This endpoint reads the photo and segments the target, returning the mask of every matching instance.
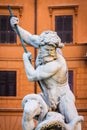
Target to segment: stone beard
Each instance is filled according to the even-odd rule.
[[[40,46],[40,48],[38,52],[38,55],[36,61],[36,65],[38,68],[38,65],[46,64],[47,63],[57,59],[57,57],[56,48],[52,45],[42,45],[44,46]]]
[[[39,38],[39,42],[40,42],[38,54],[36,61],[36,66],[43,64],[47,64],[45,63],[50,62],[57,59],[57,55],[56,50],[57,48],[61,48],[65,45],[62,43],[61,44],[61,40],[57,34],[58,33],[49,30],[47,31],[42,32]]]

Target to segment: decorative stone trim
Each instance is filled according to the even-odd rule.
[[[58,9],[74,9],[75,15],[78,15],[78,7],[80,7],[76,4],[72,4],[74,5],[54,5],[50,6],[52,5],[48,6],[49,11],[49,15],[52,16],[52,14],[53,10]]]
[[[22,5],[9,5],[10,6],[11,6],[12,9],[15,9],[19,11],[19,16],[21,17],[22,16],[23,6]],[[1,5],[0,4],[0,9],[8,9],[8,5]]]

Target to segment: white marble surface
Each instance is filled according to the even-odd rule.
[[[26,44],[30,45],[36,48],[38,48],[38,53],[36,61],[36,67],[35,69],[31,63],[32,55],[30,52],[26,53],[23,54],[23,60],[26,73],[28,80],[32,82],[33,81],[39,81],[42,90],[42,94],[36,94],[38,95],[32,94],[30,94],[24,97],[23,102],[24,113],[23,114],[23,126],[24,130],[33,130],[34,126],[32,118],[38,117],[38,122],[36,130],[40,130],[41,128],[41,122],[44,126],[44,124],[43,120],[45,119],[45,122],[49,121],[51,123],[50,121],[53,119],[54,120],[59,120],[64,124],[65,124],[67,130],[81,130],[81,122],[83,119],[83,117],[79,116],[77,110],[75,106],[75,98],[69,87],[68,80],[68,70],[66,62],[64,58],[60,49],[61,48],[63,47],[63,43],[61,43],[61,40],[57,34],[58,33],[48,30],[43,32],[39,35],[33,35],[29,32],[25,30],[18,25],[17,25],[20,33],[22,37]],[[17,18],[13,17],[12,17],[10,21],[11,25],[15,32],[14,24],[17,24],[19,20]],[[55,111],[58,111],[56,115],[55,112]],[[49,110],[54,112],[48,112]],[[46,105],[48,104],[48,101],[50,105]],[[60,114],[58,113],[59,111],[60,113]],[[44,100],[45,98],[45,102]],[[40,124],[40,128],[39,126]]]

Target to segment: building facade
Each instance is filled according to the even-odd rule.
[[[1,0],[0,3],[0,130],[22,130],[21,122],[22,118],[22,114],[23,112],[21,103],[24,96],[30,93],[39,93],[40,91],[39,87],[37,83],[29,82],[26,76],[23,63],[22,56],[24,51],[19,38],[14,32],[11,28],[9,23],[10,15],[8,9],[8,5],[11,6],[13,14],[19,18],[19,25],[23,27],[25,29],[33,34],[37,34],[39,35],[42,31],[47,30],[52,30],[57,32],[65,46],[62,50],[63,55],[66,59],[69,71],[69,81],[70,87],[74,94],[76,99],[76,106],[78,110],[79,114],[83,115],[84,117],[84,121],[82,124],[82,130],[86,130],[87,128],[87,25],[86,27],[87,19],[87,0],[82,1],[78,0],[24,0],[17,0],[13,1],[9,0]],[[26,45],[27,50],[31,52],[32,54],[32,63],[35,67],[35,60],[37,53],[38,50],[30,46]]]

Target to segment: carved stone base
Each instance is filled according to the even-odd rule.
[[[82,120],[83,122],[83,117],[81,116],[76,116],[71,122],[67,124],[64,122],[64,118],[63,117],[60,113],[54,112],[48,112],[46,117],[43,121],[38,124],[35,130],[75,130],[75,128],[77,128],[76,130],[81,130],[81,124],[78,128],[76,126],[79,122],[80,124]]]
[[[35,130],[67,130],[66,126],[62,123],[58,121],[50,121],[46,122],[40,125],[39,124]]]

